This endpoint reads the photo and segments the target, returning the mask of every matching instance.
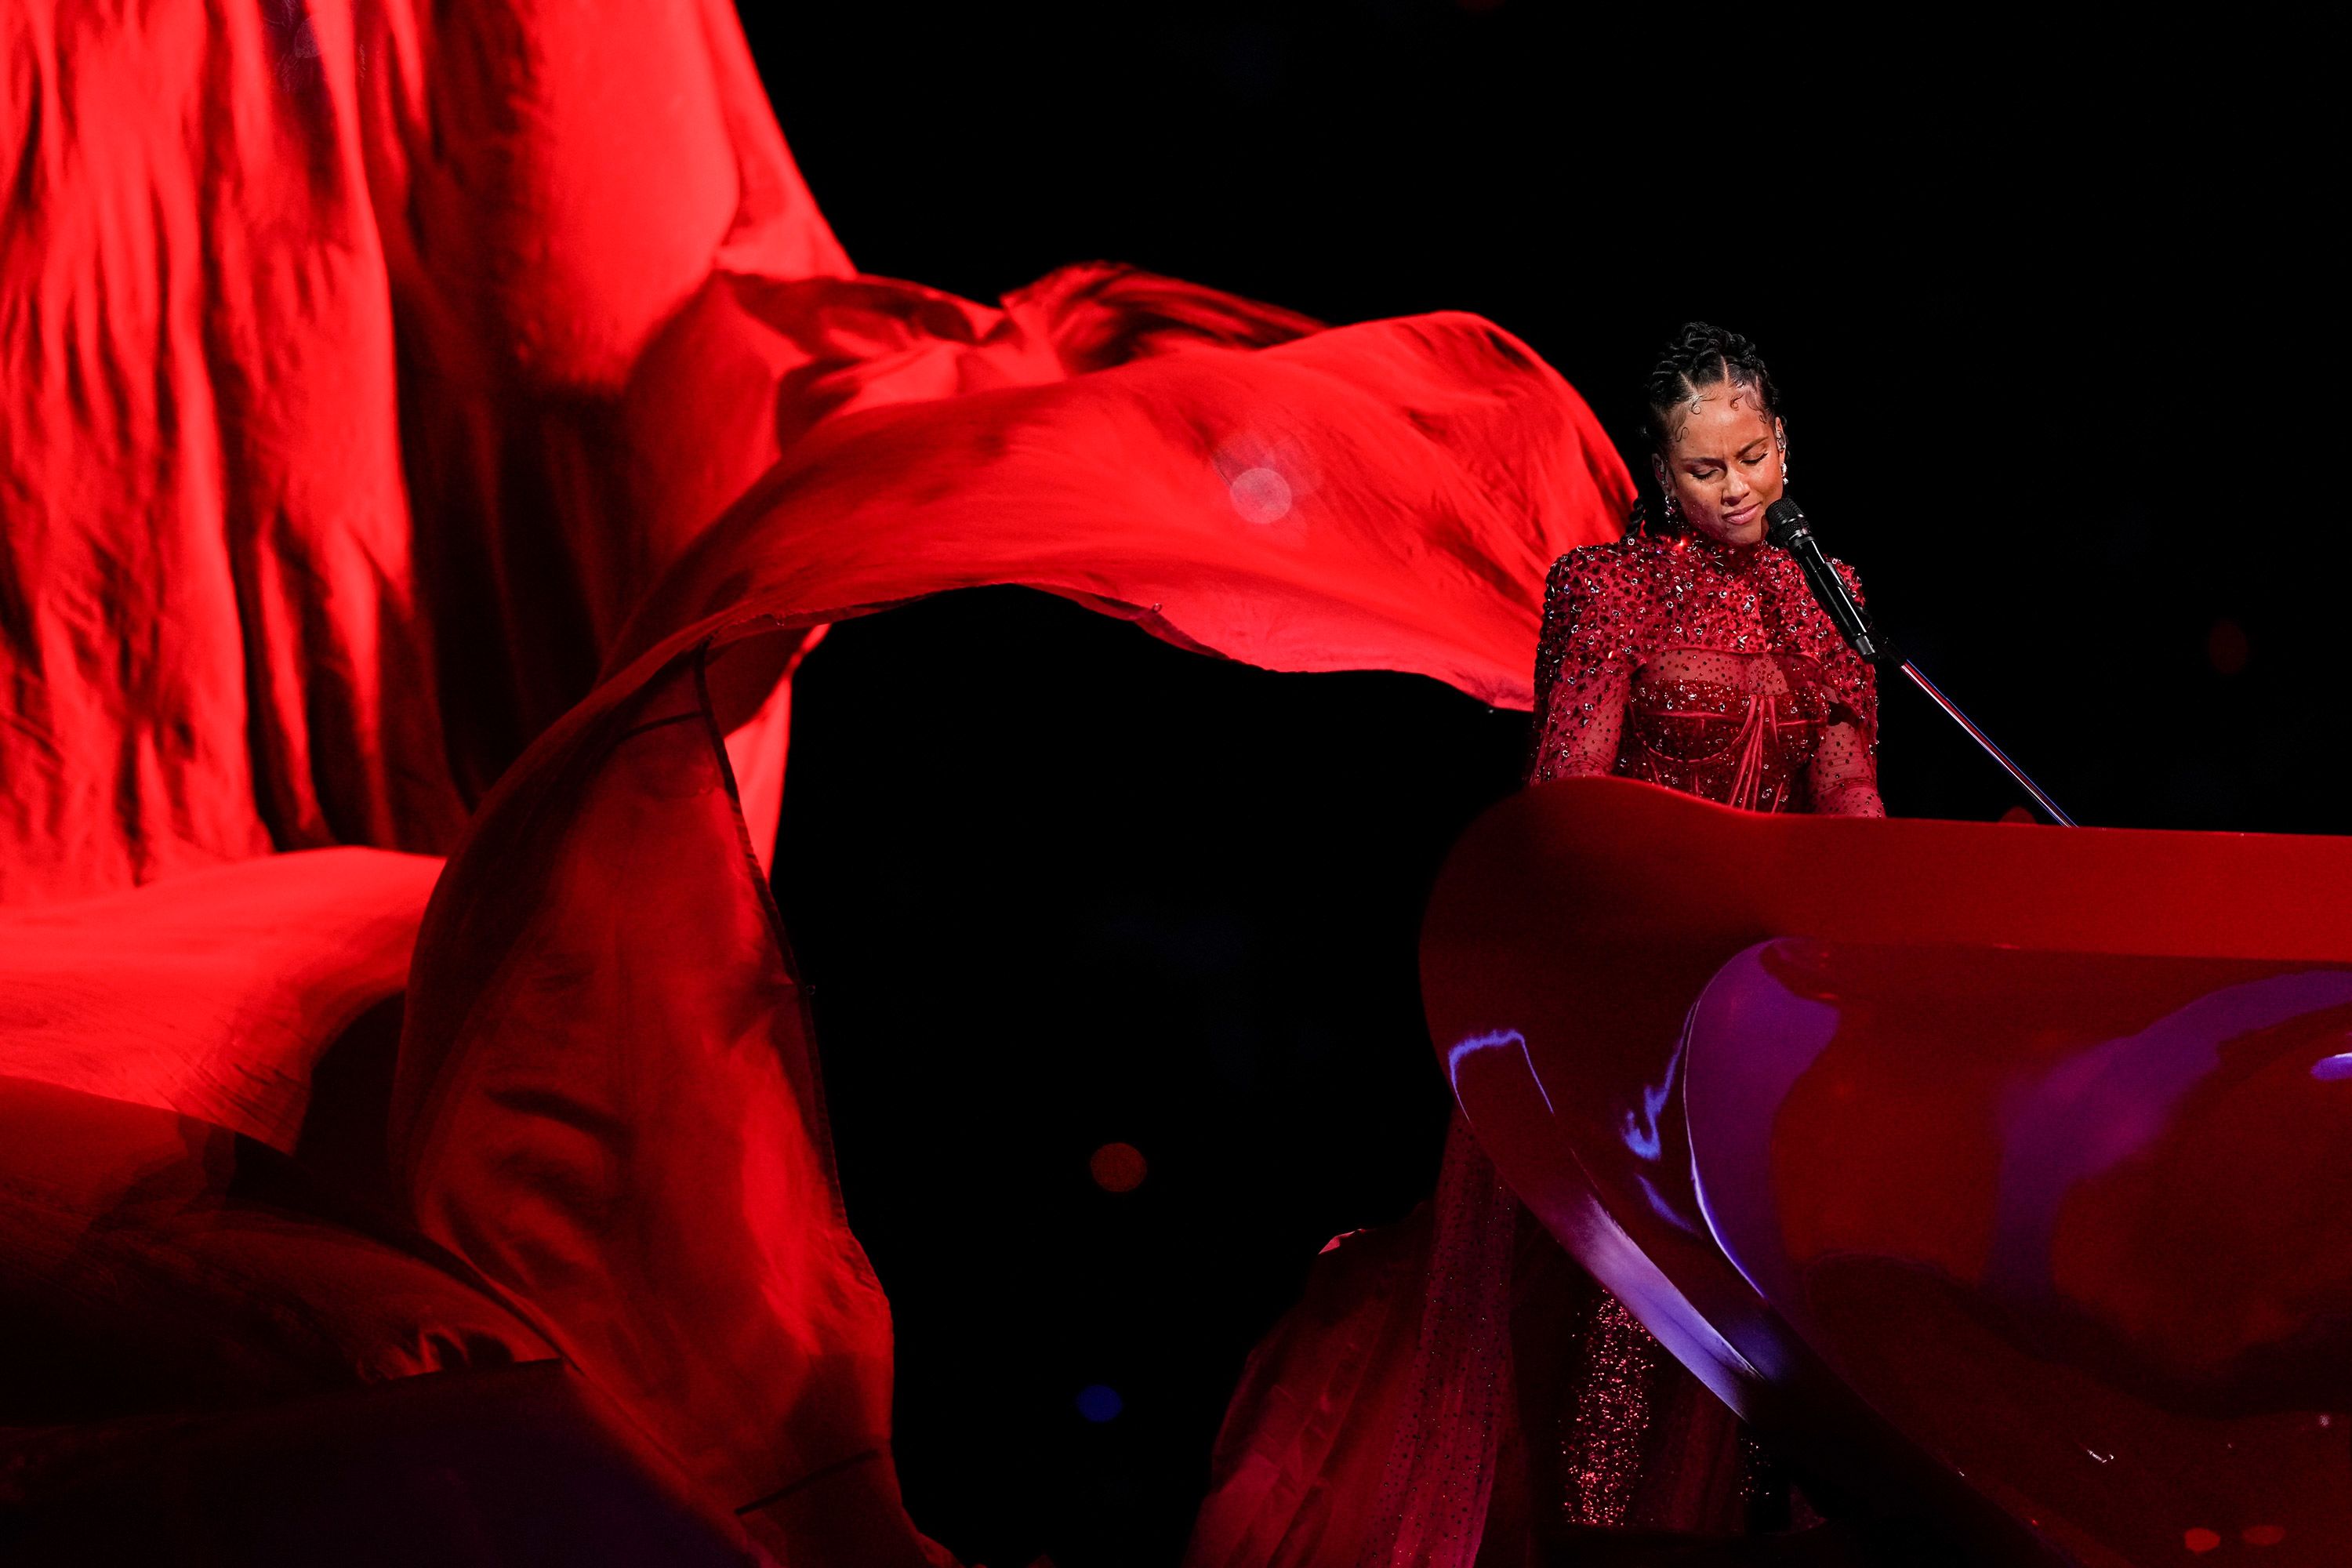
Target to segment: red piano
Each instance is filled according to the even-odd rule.
[[[1792,1458],[1944,1521],[1986,1562],[2110,1568],[2168,1563],[2352,1563],[2352,839],[1754,815],[1621,779],[1577,779],[1535,788],[1491,810],[1457,846],[1435,889],[1423,937],[1423,984],[1433,1039],[1469,1123],[1518,1195],[1680,1360]]]

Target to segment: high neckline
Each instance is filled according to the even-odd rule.
[[[1658,547],[1670,553],[1680,553],[1695,561],[1705,561],[1731,575],[1744,575],[1761,557],[1767,542],[1762,540],[1749,545],[1736,545],[1717,540],[1696,529],[1686,528],[1674,535],[1657,538]]]

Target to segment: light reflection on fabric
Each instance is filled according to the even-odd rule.
[[[1465,1058],[1482,1050],[1502,1047],[1516,1047],[1527,1066],[1528,1073],[1548,1112],[1557,1113],[1539,1076],[1534,1068],[1524,1034],[1515,1029],[1503,1029],[1465,1037],[1449,1049],[1447,1056],[1449,1080],[1455,1089],[1458,1100],[1461,1066]]]

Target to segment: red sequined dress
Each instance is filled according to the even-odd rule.
[[[1729,547],[1697,535],[1633,532],[1616,542],[1566,553],[1551,570],[1537,668],[1536,742],[1528,782],[1613,772],[1747,809],[1883,816],[1875,776],[1876,696],[1874,670],[1850,649],[1813,597],[1795,560],[1775,546]],[[1805,1522],[1727,1409],[1664,1352],[1617,1300],[1524,1218],[1510,1290],[1510,1355],[1528,1530],[1541,1541],[1622,1528],[1735,1533]],[[1860,584],[1849,567],[1836,566],[1859,602]]]
[[[1663,537],[1639,531],[1612,544],[1586,547],[1560,557],[1550,573],[1537,668],[1536,753],[1529,782],[1615,772],[1748,809],[1882,815],[1874,788],[1875,691],[1873,671],[1847,647],[1812,597],[1794,560],[1776,546],[1728,547],[1691,533]],[[1842,563],[1838,569],[1859,597],[1858,581]]]
[[[1456,1115],[1435,1196],[1403,1224],[1335,1240],[1310,1277],[1306,1298],[1254,1354],[1229,1411],[1185,1568],[1319,1568],[1330,1563],[1399,1568],[1496,1568],[1572,1557],[1595,1531],[1650,1531],[1732,1536],[1809,1522],[1729,1413],[1524,1211]],[[1615,772],[1753,810],[1883,814],[1875,786],[1874,672],[1846,647],[1785,552],[1639,531],[1562,556],[1551,569],[1537,668],[1532,782]]]

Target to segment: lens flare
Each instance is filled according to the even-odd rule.
[[[1104,1144],[1095,1151],[1089,1159],[1089,1170],[1095,1183],[1105,1191],[1116,1194],[1131,1192],[1140,1185],[1148,1174],[1148,1163],[1139,1151],[1129,1143],[1115,1142]]]

